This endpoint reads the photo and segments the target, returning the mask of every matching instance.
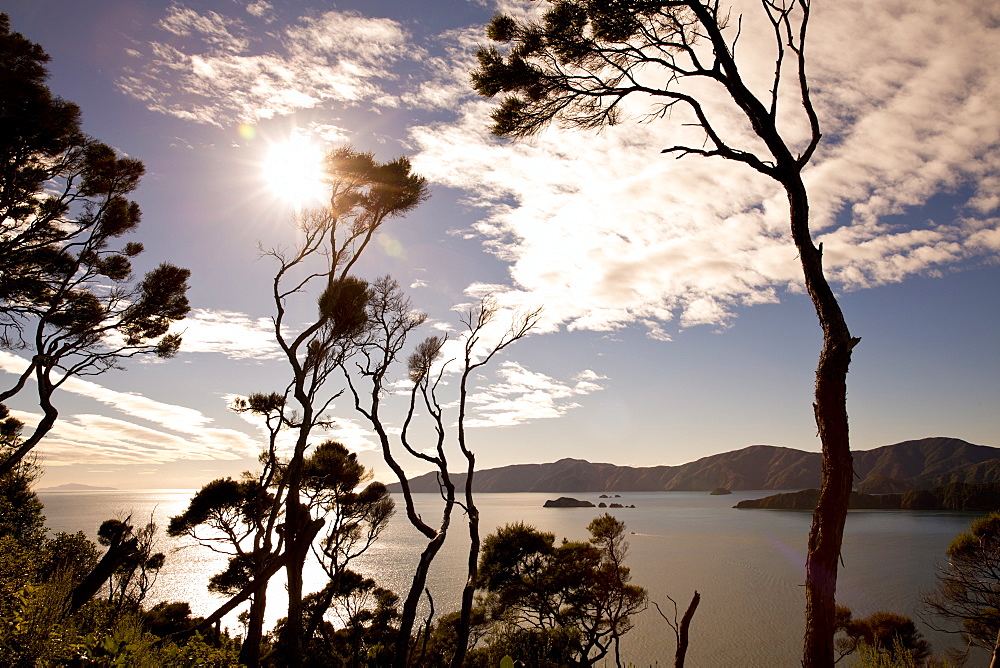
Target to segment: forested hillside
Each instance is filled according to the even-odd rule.
[[[718,487],[734,490],[770,489],[777,490],[817,488],[820,483],[820,454],[771,445],[753,445],[746,448],[707,457],[680,466],[631,467],[567,458],[544,464],[518,464],[477,472],[475,489],[479,492],[592,492],[615,491],[709,491]],[[956,438],[933,437],[909,441],[853,453],[858,490],[869,494],[895,493],[959,482],[975,483],[1000,482],[1000,448],[972,444]],[[412,491],[433,492],[437,490],[436,476],[428,474],[411,480]],[[455,474],[453,479],[464,488],[465,475]],[[390,491],[399,491],[398,484],[389,486]]]

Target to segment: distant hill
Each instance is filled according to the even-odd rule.
[[[920,489],[941,486],[952,482],[975,483],[1000,482],[1000,448],[976,445],[954,438],[937,437],[904,442],[867,451],[854,452],[854,468],[859,480],[857,488],[866,493],[889,493],[905,491],[904,486],[908,489]]]
[[[767,445],[753,445],[746,448],[707,457],[680,466],[630,467],[568,458],[545,464],[521,464],[477,471],[475,487],[478,492],[600,492],[611,491],[710,491],[720,487],[732,490],[777,490],[817,488],[821,482],[821,453]],[[903,442],[866,451],[853,451],[858,490],[868,493],[900,493],[913,489],[933,487],[955,482],[979,483],[1000,481],[1000,448],[976,445],[954,438],[936,437]],[[432,472],[409,481],[413,492],[436,492],[439,488]],[[460,490],[464,488],[465,474],[452,474]],[[399,483],[388,484],[389,491],[400,492]]]
[[[35,491],[42,492],[65,492],[88,491],[117,491],[117,488],[95,486],[76,483],[69,483],[65,484],[42,488]]]

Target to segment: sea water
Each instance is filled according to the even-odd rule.
[[[804,627],[804,562],[811,512],[733,509],[736,502],[774,492],[739,492],[714,497],[704,492],[631,492],[605,501],[637,506],[619,509],[579,508],[542,508],[544,501],[559,494],[477,494],[482,536],[509,522],[522,521],[563,539],[586,540],[586,525],[600,513],[609,512],[626,523],[632,583],[648,588],[650,598],[673,620],[675,600],[681,616],[697,589],[702,599],[692,622],[687,664],[692,667],[745,666],[778,667],[799,665]],[[939,654],[960,642],[959,636],[936,631],[928,625],[944,623],[923,614],[920,596],[935,587],[937,569],[951,540],[977,516],[976,512],[850,511],[847,522],[838,586],[838,602],[851,607],[858,617],[883,609],[911,616]],[[226,558],[185,538],[167,538],[163,532],[169,517],[184,511],[193,490],[153,490],[126,492],[41,493],[51,531],[83,531],[93,538],[102,520],[131,514],[133,523],[156,522],[160,528],[159,547],[168,556],[151,600],[188,600],[195,614],[207,615],[225,600],[206,591],[207,579],[224,567]],[[397,513],[381,538],[354,567],[404,598],[425,539],[409,525],[397,494]],[[464,580],[469,540],[464,513],[456,506],[447,542],[433,565],[429,581],[436,615],[457,609]],[[674,633],[652,605],[635,619],[635,627],[622,640],[622,659],[637,666],[673,665]],[[440,500],[434,494],[417,494],[417,511],[431,527],[440,523]],[[276,577],[269,590],[269,624],[282,616],[284,581]],[[322,572],[310,566],[305,574],[307,591],[322,587]],[[225,623],[235,633],[243,632],[232,614]],[[598,504],[598,494],[575,494]]]

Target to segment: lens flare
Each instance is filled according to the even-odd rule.
[[[255,139],[257,134],[256,129],[254,126],[245,123],[239,125],[237,131],[241,138],[247,141]]]

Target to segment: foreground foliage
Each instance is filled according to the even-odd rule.
[[[0,666],[85,665],[154,668],[161,666],[230,666],[236,664],[237,643],[223,636],[210,643],[198,635],[179,643],[163,639],[170,632],[191,623],[188,604],[162,604],[149,611],[143,611],[142,602],[152,583],[151,577],[163,562],[163,555],[153,551],[154,524],[136,530],[128,521],[108,520],[99,530],[100,541],[108,548],[102,556],[100,548],[82,533],[46,535],[42,506],[31,486],[40,469],[23,462],[0,480],[0,564]],[[103,586],[104,596],[94,596]],[[17,513],[5,512],[11,508],[19,508]]]
[[[925,607],[934,615],[960,623],[960,631],[969,643],[989,650],[993,655],[993,666],[1000,662],[1000,512],[994,512],[972,522],[968,529],[957,536],[947,548],[947,562],[939,566],[938,589],[924,596]]]
[[[922,636],[911,619],[903,615],[885,611],[877,611],[864,618],[854,618],[851,609],[845,606],[837,605],[837,631],[836,646],[840,658],[856,653],[863,665],[921,666],[925,665],[931,653],[930,645]]]
[[[508,655],[530,666],[592,665],[612,653],[620,666],[619,641],[632,627],[632,617],[646,608],[647,590],[632,584],[629,569],[623,564],[628,546],[624,539],[625,524],[608,514],[596,518],[587,526],[591,536],[588,542],[565,541],[557,545],[554,535],[521,523],[505,525],[483,540],[478,573],[477,604],[472,614],[472,641],[466,657],[466,666],[497,666]],[[418,659],[427,665],[437,665],[451,657],[459,614],[444,615],[431,633],[426,653]]]

